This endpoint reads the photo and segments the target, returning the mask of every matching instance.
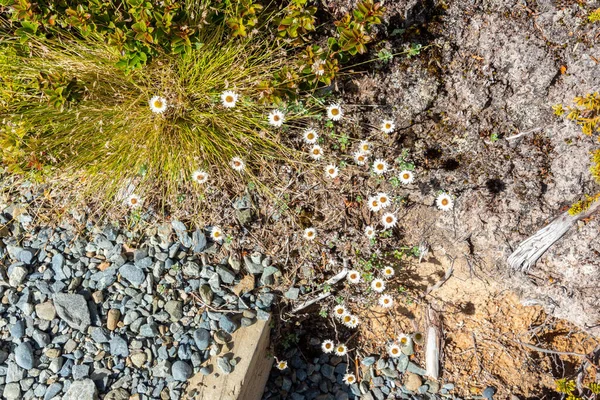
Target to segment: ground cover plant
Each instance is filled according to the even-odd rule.
[[[232,181],[253,181],[261,187],[265,178],[255,179],[258,171],[274,180],[277,175],[268,173],[274,161],[283,161],[296,169],[301,154],[292,148],[288,133],[289,126],[303,126],[315,107],[324,105],[311,95],[320,85],[329,84],[339,69],[339,62],[365,50],[371,26],[379,23],[383,9],[369,0],[361,2],[356,10],[338,22],[338,34],[330,38],[326,47],[310,43],[309,33],[315,31],[315,10],[302,1],[295,1],[280,9],[273,5],[265,8],[250,1],[220,2],[162,2],[158,4],[132,0],[124,2],[7,2],[3,19],[2,72],[2,159],[10,172],[26,174],[33,179],[55,180],[65,193],[77,192],[83,198],[94,198],[102,204],[123,202],[137,209],[144,201],[162,206],[182,203],[195,204],[215,176]]]
[[[103,303],[111,308],[125,286],[127,297],[149,290],[176,315],[181,310],[196,323],[208,311],[219,325],[204,323],[213,353],[225,348],[219,311],[234,319],[249,306],[241,325],[273,311],[272,349],[276,362],[264,398],[330,396],[400,396],[405,390],[464,396],[519,395],[527,399],[555,389],[555,379],[566,378],[558,391],[569,389],[579,361],[597,348],[597,341],[571,325],[558,322],[538,307],[526,307],[494,283],[502,279],[504,252],[553,215],[581,199],[581,185],[565,186],[580,169],[581,143],[587,136],[554,130],[551,105],[590,91],[569,81],[591,76],[584,67],[554,68],[563,50],[529,40],[540,34],[517,9],[500,13],[483,6],[441,2],[434,7],[419,4],[358,2],[337,0],[328,4],[299,0],[278,4],[243,1],[196,2],[33,2],[6,0],[2,48],[1,151],[3,166],[0,198],[0,254],[8,265],[27,257],[16,245],[37,247],[47,233],[31,223],[36,212],[66,211],[56,223],[74,248],[64,252],[75,277],[66,281],[70,291],[97,287],[98,276],[113,276]],[[425,340],[431,309],[442,315],[444,356],[440,359],[441,379],[427,379]],[[169,360],[199,373],[198,356],[206,346],[182,342],[167,344]],[[16,283],[21,273],[54,265],[52,248],[40,250],[37,263],[9,270]],[[95,227],[98,205],[112,207],[110,216],[125,216],[114,229]],[[474,45],[463,37],[470,31],[481,41],[502,38],[505,30],[523,40],[509,52],[511,40]],[[584,95],[572,119],[583,124],[596,120]],[[591,40],[573,27],[568,47]],[[594,219],[579,223],[578,234],[594,235]],[[586,386],[596,377],[592,363],[579,374]],[[595,254],[578,263],[592,276]],[[155,374],[151,356],[136,372]],[[128,339],[139,334],[128,325],[116,331]],[[565,277],[555,272],[546,280],[558,288]],[[161,334],[177,324],[158,320]],[[228,362],[213,366],[219,373],[236,366]],[[70,252],[80,255],[89,265],[74,264]],[[587,166],[578,181],[591,186]],[[73,208],[75,197],[93,207]],[[582,8],[574,12],[587,22],[588,10]],[[579,276],[566,264],[565,275]],[[35,282],[26,278],[22,287],[31,288]],[[222,324],[233,331],[227,317]]]

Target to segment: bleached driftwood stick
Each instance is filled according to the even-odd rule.
[[[425,357],[426,375],[434,379],[439,379],[439,371],[441,363],[441,351],[443,332],[442,323],[439,314],[429,305],[426,313],[427,329],[426,338]]]
[[[306,301],[302,303],[293,309],[291,313],[296,313],[301,310],[310,306],[311,305],[316,303],[332,295],[334,293],[331,291],[327,292],[323,292],[316,297],[312,299]],[[328,285],[333,285],[345,278],[348,272],[348,269],[345,265],[344,268],[337,274],[324,283]],[[346,262],[343,263],[346,265]]]
[[[508,258],[508,263],[511,269],[525,272],[530,269],[549,247],[557,241],[580,219],[586,218],[600,208],[600,201],[596,201],[586,210],[578,214],[573,216],[566,212],[552,221],[552,222],[521,243],[513,253]]]

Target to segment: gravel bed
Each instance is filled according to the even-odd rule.
[[[206,260],[215,258],[221,245],[207,238],[208,229],[189,232],[180,220],[159,225],[153,234],[140,239],[131,232],[111,226],[97,227],[91,224],[77,230],[67,222],[57,227],[36,227],[31,224],[32,218],[11,204],[0,213],[0,391],[4,399],[64,399],[91,400],[99,397],[112,400],[143,399],[180,399],[184,392],[187,379],[197,372],[229,374],[235,367],[235,360],[221,357],[214,366],[205,362],[210,356],[227,353],[231,348],[231,333],[267,317],[275,296],[265,285],[272,284],[280,271],[258,252],[241,260],[229,257],[213,264]],[[256,288],[234,293],[243,274],[255,274]],[[136,242],[135,249],[127,246]]]
[[[456,399],[451,393],[455,385],[451,383],[441,384],[426,378],[426,371],[403,354],[396,358],[381,358],[377,356],[363,357],[358,366],[361,378],[358,383],[348,385],[343,382],[343,378],[346,373],[356,374],[356,366],[353,359],[326,354],[322,354],[307,361],[302,352],[296,347],[286,353],[288,368],[282,371],[274,369],[269,378],[263,400],[278,400],[282,399],[303,400],[345,400],[359,398],[365,400],[406,399],[432,399],[449,398]],[[320,346],[320,341],[312,338],[311,343],[316,354]]]

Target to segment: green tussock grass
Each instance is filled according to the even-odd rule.
[[[120,56],[99,38],[89,37],[84,41],[73,38],[46,40],[31,38],[24,49],[7,40],[0,48],[0,120],[5,121],[0,131],[0,154],[10,171],[33,174],[38,179],[55,179],[63,177],[86,193],[93,193],[104,201],[120,200],[126,188],[149,200],[173,199],[183,194],[200,196],[204,187],[192,181],[192,172],[200,168],[225,181],[244,179],[227,164],[235,155],[245,160],[247,168],[243,175],[252,179],[257,171],[267,172],[274,161],[294,162],[299,155],[285,143],[285,131],[268,125],[267,114],[274,108],[266,103],[262,83],[291,62],[274,41],[255,37],[230,39],[220,27],[204,33],[202,46],[185,57],[162,54],[145,67],[127,74],[115,65]],[[154,95],[165,97],[170,106],[164,114],[153,114],[147,102]],[[240,95],[236,108],[228,109],[221,105],[220,94],[225,90],[233,90]],[[301,107],[295,107],[296,112],[286,112],[286,127],[294,126],[307,112]]]

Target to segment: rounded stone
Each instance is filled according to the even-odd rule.
[[[171,374],[176,381],[184,382],[192,376],[193,372],[192,367],[187,363],[183,361],[176,361],[172,366],[171,370]]]

